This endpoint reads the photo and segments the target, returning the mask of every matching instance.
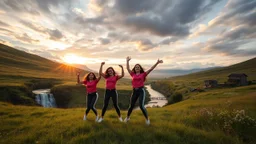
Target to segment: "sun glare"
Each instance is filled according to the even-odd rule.
[[[72,64],[83,64],[85,60],[85,58],[78,56],[74,54],[66,54],[62,59],[65,63]]]

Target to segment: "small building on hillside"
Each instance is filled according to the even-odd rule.
[[[247,79],[248,76],[246,74],[242,73],[238,74],[233,73],[228,76],[229,77],[228,82],[228,84],[236,85],[239,86],[243,86],[248,84]]]
[[[205,80],[204,83],[205,83],[205,87],[208,88],[213,87],[217,87],[218,85],[218,81],[216,80]]]

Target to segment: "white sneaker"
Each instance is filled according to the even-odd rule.
[[[150,125],[150,120],[148,118],[146,121],[147,126],[148,125]]]
[[[124,122],[127,122],[131,119],[126,117],[124,120]]]
[[[97,122],[100,123],[104,120],[103,119],[101,116]]]
[[[95,121],[96,123],[98,121],[99,117],[97,114]]]
[[[123,121],[122,117],[120,117],[118,118],[120,122],[124,122]]]
[[[84,115],[83,119],[85,122],[86,118],[86,115]]]

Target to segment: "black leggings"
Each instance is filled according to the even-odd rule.
[[[140,108],[142,111],[146,119],[148,119],[148,116],[146,108],[144,107],[145,95],[145,91],[143,87],[141,88],[137,88],[135,89],[134,87],[132,95],[130,99],[130,108],[129,106],[127,117],[130,117],[130,115],[132,112],[136,102],[139,97],[139,104]]]
[[[119,107],[118,106],[118,95],[116,90],[115,89],[111,90],[106,89],[104,99],[104,103],[102,111],[102,115],[100,116],[104,117],[104,115],[107,109],[109,102],[111,96],[112,98],[113,104],[119,117],[121,116]]]
[[[94,92],[95,93],[88,94],[87,97],[87,103],[86,116],[89,112],[91,108],[97,117],[97,111],[95,107],[95,105],[98,99],[98,93]]]

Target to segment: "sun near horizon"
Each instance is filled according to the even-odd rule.
[[[62,61],[65,63],[73,65],[71,64],[84,64],[85,60],[85,58],[84,57],[76,56],[78,55],[71,53],[67,53],[69,54],[65,54],[63,58],[62,56]]]

